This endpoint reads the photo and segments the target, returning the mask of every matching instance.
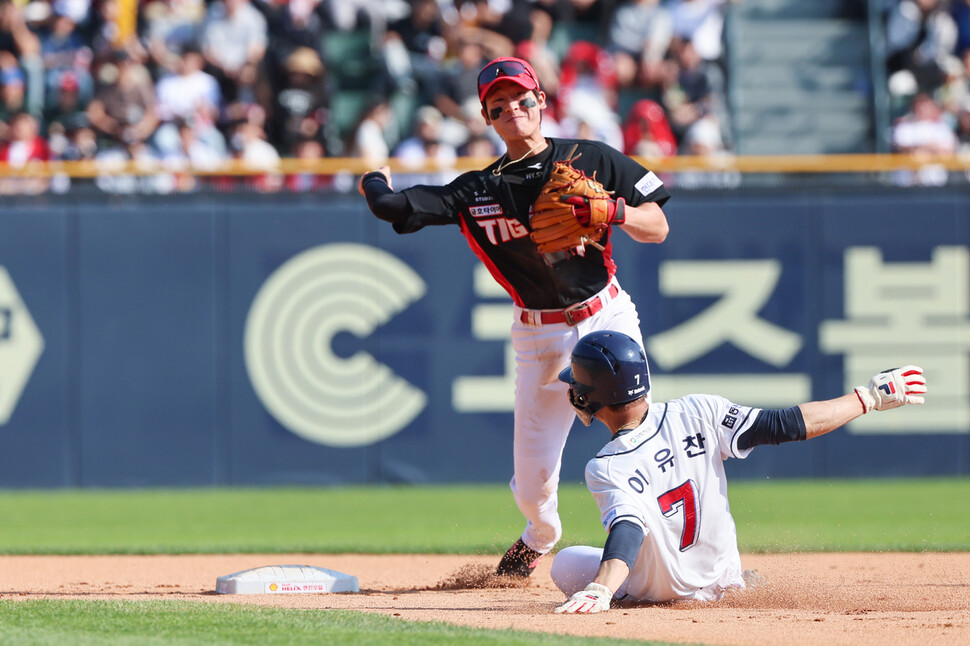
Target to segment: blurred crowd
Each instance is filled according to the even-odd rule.
[[[489,58],[515,55],[532,61],[550,101],[542,124],[547,136],[596,138],[632,155],[712,154],[733,148],[727,110],[724,20],[728,0],[0,0],[0,160],[19,167],[33,160],[156,160],[204,168],[237,158],[252,166],[273,167],[280,158],[362,157],[375,164],[393,158],[420,166],[430,159],[446,164],[459,156],[489,158],[501,154],[501,143],[483,120],[477,96],[477,73]],[[881,0],[886,38],[888,88],[892,105],[894,150],[908,152],[970,152],[970,0]],[[343,49],[347,34],[363,37],[364,49]]]
[[[970,0],[884,0],[888,83],[893,122],[891,136],[893,151],[917,154],[970,154]],[[944,184],[948,179],[944,168],[929,166],[908,180],[911,184]]]
[[[551,104],[543,119],[547,135],[597,138],[631,154],[663,156],[728,147],[722,37],[724,0],[0,0],[0,159],[17,167],[34,160],[156,160],[187,163],[203,168],[236,158],[258,167],[274,165],[281,157],[309,159],[340,156],[364,157],[376,163],[392,157],[422,165],[427,158],[448,162],[457,156],[494,157],[501,153],[491,129],[485,127],[477,97],[477,72],[490,57],[516,55],[532,61]],[[336,38],[348,34],[364,34],[366,51],[341,53]],[[366,102],[347,102],[347,96],[366,97]]]

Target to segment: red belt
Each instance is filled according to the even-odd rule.
[[[535,311],[523,310],[519,318],[523,323],[528,324],[534,320],[538,320],[542,324],[552,324],[565,323],[569,325],[574,325],[592,316],[601,310],[608,301],[616,297],[619,291],[617,284],[612,282],[608,288],[609,300],[598,294],[587,300],[569,307],[563,310]]]

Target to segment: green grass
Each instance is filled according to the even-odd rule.
[[[576,646],[589,643],[589,639],[507,630],[485,630],[458,627],[436,622],[406,622],[385,616],[351,611],[266,608],[247,605],[198,603],[179,601],[0,601],[0,644],[48,646],[108,646],[134,644],[141,646],[236,645],[270,646],[288,644],[332,644],[421,646],[442,644],[485,645],[537,644],[555,646]],[[596,640],[614,645],[645,643],[623,640]]]
[[[0,491],[0,553],[16,554],[298,552],[431,553],[501,553],[521,531],[523,522],[506,486],[483,486],[67,491]],[[477,630],[438,623],[406,622],[387,616],[348,611],[266,608],[245,605],[170,601],[81,601],[0,599],[0,644],[71,646],[131,644],[157,646],[327,643],[340,644],[497,644],[587,644],[594,640],[507,630]],[[743,481],[730,483],[729,493],[742,551],[970,551],[970,478],[948,479],[845,481]],[[583,486],[573,485],[561,488],[560,507],[566,533],[559,547],[571,544],[602,544],[604,536],[592,498]],[[641,642],[596,639],[595,643],[628,644]]]
[[[0,553],[18,554],[295,552],[434,553],[498,554],[522,531],[523,522],[506,486],[482,486],[309,488],[73,491],[0,491]],[[882,550],[917,551],[970,551],[970,478],[845,481],[745,481],[730,483],[729,492],[742,552]],[[560,547],[572,544],[602,544],[604,536],[593,501],[583,486],[569,485],[560,490],[560,509],[566,533]]]
[[[782,481],[755,483],[743,482],[729,485],[729,494],[738,529],[740,549],[751,552],[831,551],[969,551],[970,544],[970,478],[941,478],[937,479]]]

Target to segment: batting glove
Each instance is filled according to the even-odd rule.
[[[908,404],[924,404],[924,396],[927,391],[925,378],[920,367],[911,365],[881,372],[870,379],[867,387],[856,387],[855,391],[861,402],[865,413],[873,409],[880,411],[894,408]]]
[[[585,589],[576,593],[563,604],[556,608],[554,612],[558,614],[591,614],[608,611],[613,592],[606,586],[596,583],[589,583]]]

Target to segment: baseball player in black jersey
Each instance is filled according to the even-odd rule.
[[[507,153],[484,170],[464,173],[446,186],[415,186],[395,193],[388,166],[363,175],[358,186],[374,215],[389,222],[397,233],[411,233],[432,225],[458,225],[471,249],[513,299],[512,341],[517,358],[514,415],[514,474],[510,484],[516,501],[527,522],[522,535],[500,560],[498,574],[528,577],[542,555],[552,550],[562,534],[557,495],[562,453],[575,414],[566,397],[566,385],[557,379],[579,337],[596,330],[609,329],[623,332],[643,344],[635,305],[617,281],[611,239],[613,224],[640,243],[661,243],[669,230],[662,206],[670,196],[658,176],[606,144],[592,141],[544,138],[539,125],[547,99],[529,62],[516,58],[498,58],[485,65],[479,76],[479,93],[485,120],[505,142]],[[605,231],[595,244],[542,254],[530,236],[532,207],[550,176],[554,162],[566,160],[609,190]],[[587,225],[591,219],[590,205],[579,202],[573,208],[573,216]]]

